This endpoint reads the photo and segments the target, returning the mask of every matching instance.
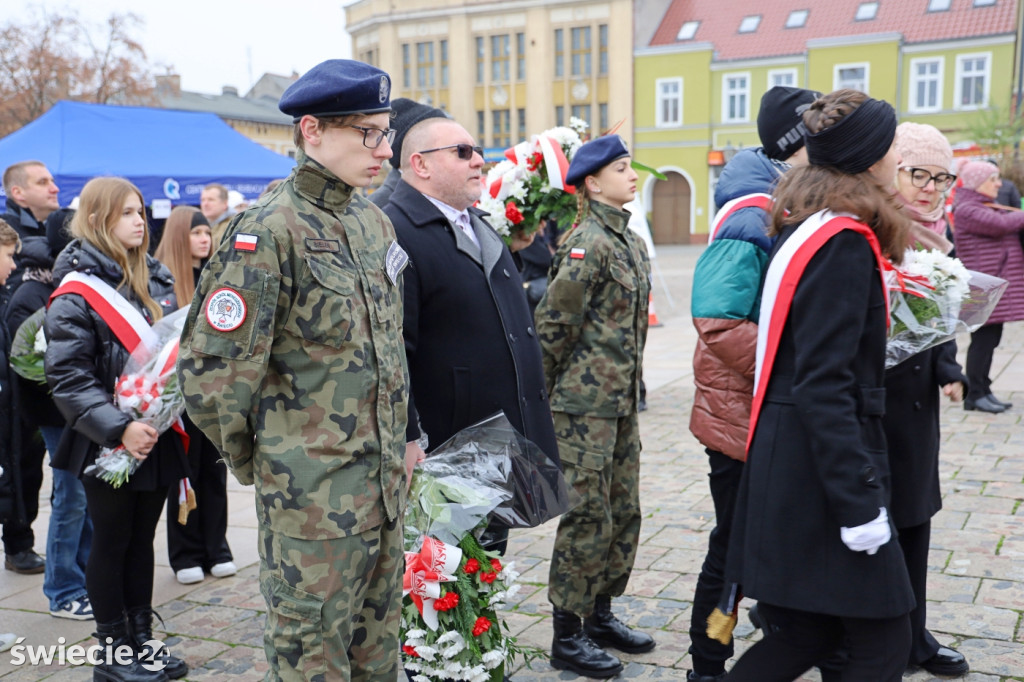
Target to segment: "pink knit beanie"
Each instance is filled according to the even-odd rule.
[[[953,161],[953,153],[947,138],[933,125],[905,122],[896,127],[895,146],[903,160],[903,166],[911,167],[934,166],[950,171]]]
[[[998,167],[986,161],[972,161],[966,163],[961,167],[959,175],[965,188],[975,190],[986,181],[999,171]]]

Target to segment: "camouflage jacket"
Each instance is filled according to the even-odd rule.
[[[542,349],[545,374],[553,411],[601,417],[620,417],[635,411],[639,396],[640,366],[647,334],[650,285],[650,266],[644,242],[626,226],[630,214],[591,200],[588,214],[556,252],[549,274],[548,288],[536,311],[536,325]]]
[[[256,485],[258,519],[273,530],[295,538],[326,539],[364,532],[398,516],[404,504],[407,375],[402,332],[403,315],[399,277],[404,258],[389,220],[378,209],[318,163],[300,154],[299,164],[288,180],[257,204],[235,217],[226,236],[203,270],[184,330],[177,368],[189,416],[219,449],[224,460],[239,482]]]

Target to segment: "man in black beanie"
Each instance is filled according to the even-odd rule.
[[[402,152],[402,146],[406,134],[413,126],[421,121],[431,118],[450,118],[446,112],[440,109],[425,105],[408,98],[397,98],[390,101],[394,113],[391,126],[396,132],[394,140],[391,144],[393,155],[390,161],[392,169],[388,174],[381,186],[369,196],[369,201],[382,208],[387,205],[393,192],[401,177],[400,163]]]
[[[715,190],[715,200],[720,209],[710,227],[710,245],[697,261],[692,292],[691,312],[699,337],[694,357],[695,395],[689,429],[705,448],[709,458],[709,486],[717,518],[694,594],[690,631],[693,669],[685,678],[690,682],[715,682],[725,678],[724,664],[733,654],[733,647],[707,637],[707,619],[721,595],[735,500],[743,468],[753,392],[760,285],[774,241],[766,233],[774,184],[791,166],[807,164],[802,114],[820,94],[799,88],[775,86],[763,96],[757,122],[762,147],[742,150],[724,167]]]

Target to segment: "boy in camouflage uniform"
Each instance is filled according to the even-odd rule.
[[[296,120],[297,166],[290,178],[234,219],[225,238],[202,274],[183,334],[178,369],[190,417],[217,446],[236,479],[255,485],[261,562],[260,583],[268,608],[264,650],[270,663],[269,680],[394,680],[398,670],[398,638],[403,560],[401,520],[408,470],[404,465],[407,391],[399,275],[407,262],[387,218],[355,189],[369,184],[390,154],[389,76],[374,67],[352,60],[331,60],[314,67],[283,94],[279,107]]]

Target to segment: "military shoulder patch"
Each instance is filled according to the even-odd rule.
[[[213,292],[208,299],[205,312],[207,321],[213,329],[223,332],[233,331],[241,327],[245,320],[247,312],[244,300],[240,294],[232,289],[224,287]]]
[[[572,259],[584,259],[586,254],[586,249],[580,248],[571,248],[569,256]]]
[[[259,238],[257,235],[242,233],[237,233],[235,236],[234,246],[235,250],[252,252],[256,251]]]

